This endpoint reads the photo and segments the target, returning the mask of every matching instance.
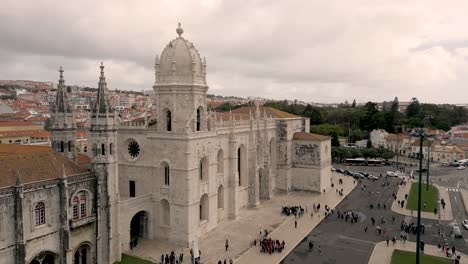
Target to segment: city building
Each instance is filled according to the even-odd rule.
[[[87,148],[91,173],[79,167],[74,162],[86,162],[86,157],[76,153],[76,122],[61,70],[56,97],[51,109],[51,134],[52,150],[45,151],[20,150],[31,146],[0,145],[4,148],[10,146],[9,154],[14,161],[2,172],[9,175],[0,187],[1,199],[5,199],[0,230],[7,230],[0,241],[0,257],[8,263],[113,263],[120,260],[122,251],[129,251],[139,238],[168,241],[184,246],[193,246],[201,235],[216,228],[220,222],[236,219],[243,208],[254,207],[271,198],[275,192],[305,191],[320,192],[331,184],[331,142],[329,137],[309,133],[309,120],[271,108],[257,106],[241,108],[228,113],[210,112],[207,107],[207,64],[191,42],[182,37],[183,31],[179,24],[176,38],[169,43],[155,61],[155,78],[153,103],[149,113],[137,119],[122,122],[110,101],[102,63],[97,93],[91,112]],[[8,203],[14,203],[15,207],[7,207]]]

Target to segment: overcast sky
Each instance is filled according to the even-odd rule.
[[[194,43],[201,55],[206,57],[209,93],[228,95],[295,99],[317,102],[341,102],[355,98],[357,102],[391,100],[397,95],[402,102],[415,97],[425,102],[468,103],[468,1],[394,0],[287,0],[283,1],[263,0],[256,1],[238,0],[227,1],[217,0],[184,1],[166,0],[135,0],[129,1],[107,0],[80,1],[0,0],[0,79],[24,79],[57,82],[59,66],[64,66],[66,84],[97,86],[100,61],[105,63],[108,86],[113,89],[149,90],[154,82],[154,58],[176,35],[177,22],[181,22],[185,32],[183,36]]]

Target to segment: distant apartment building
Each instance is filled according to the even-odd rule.
[[[386,145],[386,137],[388,134],[389,133],[382,129],[374,129],[374,130],[370,132],[370,140],[373,148],[374,147],[385,147]]]

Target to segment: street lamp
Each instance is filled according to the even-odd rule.
[[[416,264],[420,264],[420,256],[421,234],[421,203],[422,181],[422,173],[423,151],[423,142],[424,138],[427,138],[431,136],[431,135],[426,134],[423,128],[419,128],[416,132],[410,133],[411,136],[418,137],[419,139],[419,147],[420,149],[419,154],[419,158],[418,191],[418,196],[417,219],[417,232],[416,255]]]

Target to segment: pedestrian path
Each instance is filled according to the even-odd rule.
[[[421,212],[421,216],[422,218],[438,220],[440,215],[440,220],[453,220],[452,208],[451,205],[448,191],[448,188],[443,188],[435,184],[432,184],[438,188],[439,194],[439,200],[444,199],[446,203],[445,209],[441,209],[437,215],[433,213],[427,212]],[[417,211],[410,210],[406,209],[406,204],[403,209],[398,203],[398,201],[403,201],[407,202],[405,198],[405,194],[409,194],[411,186],[412,181],[408,181],[407,184],[401,185],[400,184],[396,199],[393,201],[391,209],[395,212],[403,215],[415,217],[417,216]],[[404,178],[408,179],[407,177]]]
[[[307,214],[302,217],[297,219],[298,224],[296,229],[293,222],[296,220],[292,217],[279,226],[279,227],[269,234],[272,239],[278,239],[281,241],[285,240],[285,249],[280,253],[273,253],[272,255],[261,253],[259,247],[252,247],[245,253],[237,259],[235,263],[279,263],[324,219],[324,212],[322,209],[320,213],[315,213],[313,217]],[[323,207],[326,203],[330,208],[335,208],[353,189],[356,185],[351,177],[343,177],[344,182],[343,186],[344,192],[344,196],[338,196],[334,190],[328,191],[325,195],[321,195],[317,200],[313,200],[309,202],[308,207],[311,208],[313,203],[320,203]],[[337,177],[334,183],[338,182]]]
[[[407,241],[408,242],[403,243],[399,241],[393,246],[391,241],[388,247],[385,240],[376,244],[369,260],[368,264],[390,264],[392,255],[394,250],[402,250],[406,251],[415,252],[416,250],[416,243]],[[424,249],[424,254],[429,255],[441,257],[446,258],[445,253],[440,250],[437,246],[425,244]],[[460,252],[456,252],[456,255],[461,255],[461,263],[466,263],[468,260],[468,256]]]
[[[455,192],[459,192],[460,191],[459,188],[448,187],[444,189],[446,189],[446,191]]]
[[[326,205],[333,208],[347,196],[356,185],[352,177],[347,177],[337,173],[332,173],[332,181],[337,188],[343,188],[343,196],[339,196],[333,188],[329,187],[324,194],[305,192],[292,192],[285,194],[275,194],[271,200],[265,201],[255,208],[248,208],[242,209],[238,217],[234,220],[227,220],[220,222],[214,230],[202,235],[199,240],[199,248],[201,252],[202,262],[206,264],[215,264],[220,260],[231,259],[237,263],[279,263],[324,217],[324,210],[310,218],[310,210],[313,204],[321,203],[322,209]],[[142,240],[136,248],[128,253],[150,260],[159,260],[161,254],[168,254],[173,249],[177,256],[181,252],[189,259],[189,248],[185,248],[180,245],[175,245],[165,241]],[[259,230],[268,229],[271,239],[285,240],[285,250],[281,253],[276,253],[269,255],[259,253],[259,247],[253,247],[253,241],[259,238]],[[297,229],[294,228],[294,216],[288,216],[281,214],[281,207],[286,206],[297,206],[308,207],[308,212],[297,220],[298,224]],[[227,252],[224,246],[227,238],[229,242],[229,248]],[[342,185],[337,184],[340,178],[344,179]]]

